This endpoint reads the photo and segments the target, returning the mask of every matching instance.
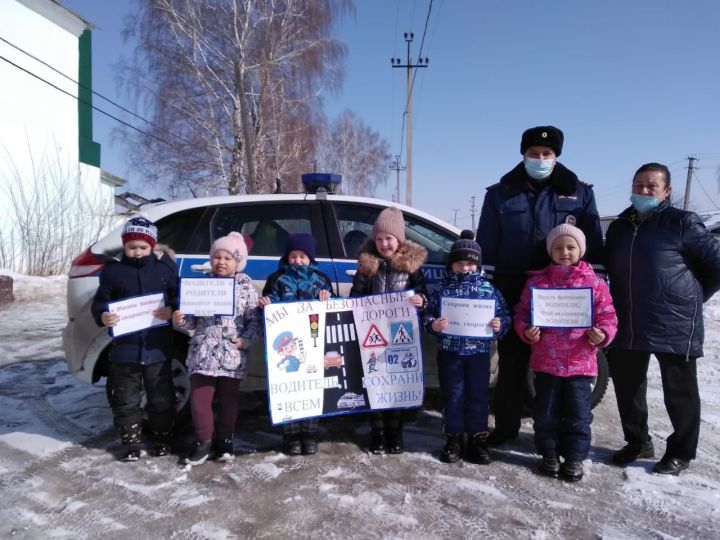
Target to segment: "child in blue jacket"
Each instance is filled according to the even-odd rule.
[[[488,464],[492,461],[485,441],[488,435],[490,355],[493,342],[506,334],[510,327],[510,311],[503,297],[478,269],[481,264],[481,247],[472,240],[472,231],[463,231],[461,238],[452,245],[448,259],[448,268],[439,290],[433,291],[423,318],[424,326],[429,332],[438,336],[438,365],[443,404],[443,422],[447,440],[441,454],[441,461],[452,463],[460,459],[464,446],[464,433],[468,434],[468,461],[480,464]],[[451,322],[441,314],[442,298],[456,298],[495,300],[495,317],[488,323],[493,332],[491,337],[460,336],[445,333]]]
[[[278,270],[269,277],[263,289],[259,304],[266,305],[272,303],[305,300],[319,300],[324,301],[330,298],[332,293],[332,283],[329,277],[318,269],[316,261],[316,240],[311,234],[297,233],[289,237],[285,253],[280,261]],[[283,424],[283,449],[288,455],[315,454],[318,448],[316,439],[319,425],[318,419],[306,419]],[[273,345],[278,352],[293,345],[292,335],[288,332],[280,335]],[[282,364],[287,371],[297,371],[300,366],[300,360],[288,353]]]

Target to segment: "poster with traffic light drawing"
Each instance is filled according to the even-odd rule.
[[[269,402],[272,423],[275,425],[306,418],[366,412],[376,410],[419,407],[423,400],[423,364],[421,335],[417,309],[407,300],[411,293],[398,292],[354,298],[336,298],[325,301],[306,301],[271,304],[264,308],[265,352],[267,365]]]

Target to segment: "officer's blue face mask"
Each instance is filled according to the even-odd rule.
[[[657,197],[651,195],[635,194],[631,194],[630,201],[633,207],[641,214],[645,214],[651,211],[659,206],[660,202]]]
[[[528,175],[534,179],[540,180],[546,178],[551,174],[554,167],[555,159],[547,159],[525,158],[524,163],[525,169]]]

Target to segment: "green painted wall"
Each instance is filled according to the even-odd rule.
[[[79,161],[92,166],[100,167],[101,148],[99,144],[93,141],[92,104],[92,51],[91,30],[85,30],[79,38],[78,109]]]

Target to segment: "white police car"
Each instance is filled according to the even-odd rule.
[[[246,271],[260,292],[268,276],[275,271],[284,252],[287,237],[293,233],[311,233],[317,240],[317,261],[320,269],[333,280],[335,292],[341,296],[348,296],[356,266],[358,250],[371,231],[375,219],[381,210],[392,205],[399,207],[404,213],[407,238],[424,246],[429,254],[422,271],[430,288],[442,279],[448,251],[461,232],[458,228],[417,209],[377,199],[333,194],[339,179],[338,175],[312,174],[303,176],[306,193],[225,196],[172,201],[144,205],[140,211],[158,226],[158,243],[167,245],[175,251],[180,277],[198,277],[209,269],[208,254],[212,241],[234,230],[252,239]],[[107,353],[111,341],[107,329],[98,327],[91,316],[90,306],[97,287],[99,274],[106,261],[122,254],[121,225],[89,247],[73,261],[69,274],[67,300],[69,321],[63,332],[63,345],[70,372],[85,382],[94,383],[107,375]],[[187,336],[178,332],[173,370],[178,408],[184,408],[189,398],[189,384],[184,362],[187,349]],[[245,389],[262,389],[266,387],[263,347],[259,342],[252,348]],[[438,387],[434,338],[425,339],[424,352],[426,386]],[[599,354],[599,375],[593,391],[593,406],[600,402],[608,386],[607,361]],[[494,357],[490,385],[494,385],[497,367]],[[529,372],[529,389],[532,396],[532,374]]]
[[[252,239],[246,273],[253,278],[259,292],[270,274],[277,270],[279,258],[283,255],[288,235],[294,233],[311,233],[317,239],[317,261],[319,266],[333,281],[336,292],[343,297],[348,295],[355,270],[358,250],[368,235],[379,211],[395,203],[377,199],[332,194],[339,179],[338,175],[313,174],[302,176],[307,193],[225,196],[163,202],[143,206],[140,212],[158,225],[158,243],[167,245],[175,251],[180,277],[199,277],[207,267],[209,249],[213,240],[235,230]],[[63,332],[63,343],[69,370],[81,380],[94,383],[107,374],[107,352],[111,341],[106,328],[98,327],[91,316],[90,305],[98,285],[99,274],[106,261],[122,253],[120,226],[90,247],[73,261],[69,274],[67,297],[69,322]],[[396,204],[404,212],[407,238],[428,248],[428,260],[423,269],[426,279],[431,286],[442,278],[445,259],[451,245],[459,236],[459,229],[419,210]],[[184,366],[187,338],[179,333],[174,370],[179,407],[186,403],[189,390]],[[260,389],[266,386],[262,343],[253,348],[249,365],[247,387]],[[436,372],[434,368],[428,370],[431,385]]]

